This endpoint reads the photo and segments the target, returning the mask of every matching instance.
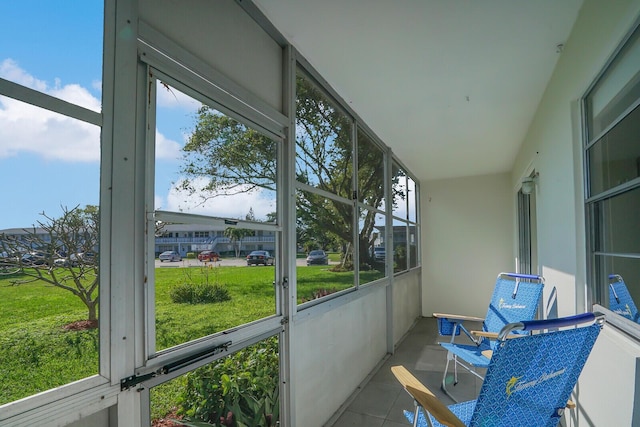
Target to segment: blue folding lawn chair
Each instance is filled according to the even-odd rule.
[[[458,365],[477,377],[484,379],[477,369],[487,369],[490,359],[487,355],[487,351],[493,350],[498,332],[506,325],[513,322],[535,319],[544,286],[544,280],[542,276],[514,273],[499,273],[493,293],[485,318],[437,313],[433,315],[437,318],[440,336],[452,336],[449,342],[438,343],[447,350],[447,360],[443,375],[441,389],[455,401],[459,401],[447,390],[447,383],[451,381],[448,375],[450,365],[453,360],[453,385],[458,384]],[[464,326],[464,321],[482,322],[482,331],[470,331]],[[473,342],[469,344],[455,343],[456,336],[460,335],[460,330]]]
[[[586,313],[580,315],[554,319],[526,321],[510,324],[501,330],[478,399],[446,406],[437,399],[435,395],[402,366],[392,366],[392,372],[414,399],[415,411],[404,411],[405,417],[413,426],[428,427],[557,427],[576,383],[602,327],[604,316],[598,313]],[[540,332],[507,339],[511,331]]]
[[[611,274],[609,277],[610,284],[609,285],[609,309],[614,312],[639,324],[640,315],[637,308],[623,279],[619,274]]]

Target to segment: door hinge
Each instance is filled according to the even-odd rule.
[[[282,326],[283,325],[288,324],[289,322],[289,317],[286,317],[286,316],[282,318],[280,322]]]

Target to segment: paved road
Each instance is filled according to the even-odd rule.
[[[157,258],[155,261],[155,268],[170,268],[174,267],[197,266],[202,266],[206,264],[210,265],[213,264],[223,266],[247,266],[245,258],[241,257],[239,258],[224,258],[217,262],[213,263],[206,262],[208,263],[201,262],[196,259],[188,259],[184,258],[182,261],[176,262],[160,262]],[[304,258],[298,258],[296,262],[296,266],[306,266],[306,262]]]

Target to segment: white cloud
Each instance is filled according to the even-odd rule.
[[[52,159],[68,161],[98,161],[100,157],[100,131],[99,127],[8,98],[0,97],[0,158],[14,156],[21,152],[30,152],[41,156],[46,159]]]
[[[96,80],[92,82],[92,88],[97,91],[100,92],[102,92],[102,81],[98,80]]]
[[[14,156],[21,152],[29,152],[37,154],[46,159],[53,159],[67,161],[98,161],[100,156],[100,128],[96,126],[9,98],[0,97],[0,158]],[[62,86],[59,81],[52,87],[30,75],[18,67],[15,61],[7,59],[0,63],[0,76],[9,80],[95,111],[100,111],[100,100],[91,95],[87,90],[76,84]]]
[[[202,198],[196,194],[191,196],[185,192],[177,189],[173,186],[165,197],[156,195],[156,203],[160,202],[166,205],[162,205],[156,204],[156,208],[162,210],[178,212],[186,212],[196,214],[204,214],[218,217],[244,219],[249,210],[252,209],[257,220],[265,220],[268,213],[276,212],[276,205],[275,192],[263,190],[256,190],[246,193],[242,193],[231,196],[216,196],[202,203]],[[206,181],[203,177],[193,181],[194,185],[201,188],[205,185]]]
[[[156,130],[156,158],[175,160],[181,158],[181,144],[175,141],[164,136],[163,134]]]
[[[6,59],[0,63],[0,77],[22,85],[46,93],[47,85],[45,81],[39,80],[25,72],[20,68],[14,60],[10,59]]]
[[[6,59],[0,63],[0,77],[1,77],[27,87],[97,112],[101,112],[101,101],[93,96],[89,91],[77,84],[62,85],[60,79],[56,78],[54,82],[54,86],[50,87],[45,81],[37,79],[18,66],[17,62],[11,59]]]

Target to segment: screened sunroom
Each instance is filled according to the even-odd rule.
[[[640,302],[640,0],[497,1],[362,1],[326,2],[274,0],[93,0],[82,2],[5,2],[0,8],[0,176],[4,197],[0,218],[0,426],[169,426],[183,421],[225,425],[230,414],[243,426],[333,426],[401,345],[422,336],[410,333],[438,312],[483,316],[498,273],[506,271],[542,275],[546,283],[537,317],[550,318],[598,310],[607,320],[572,395],[577,407],[563,419],[566,426],[640,425],[637,401],[640,328],[626,312],[611,307],[610,277],[623,277],[631,297]],[[396,425],[382,417],[374,425]]]

